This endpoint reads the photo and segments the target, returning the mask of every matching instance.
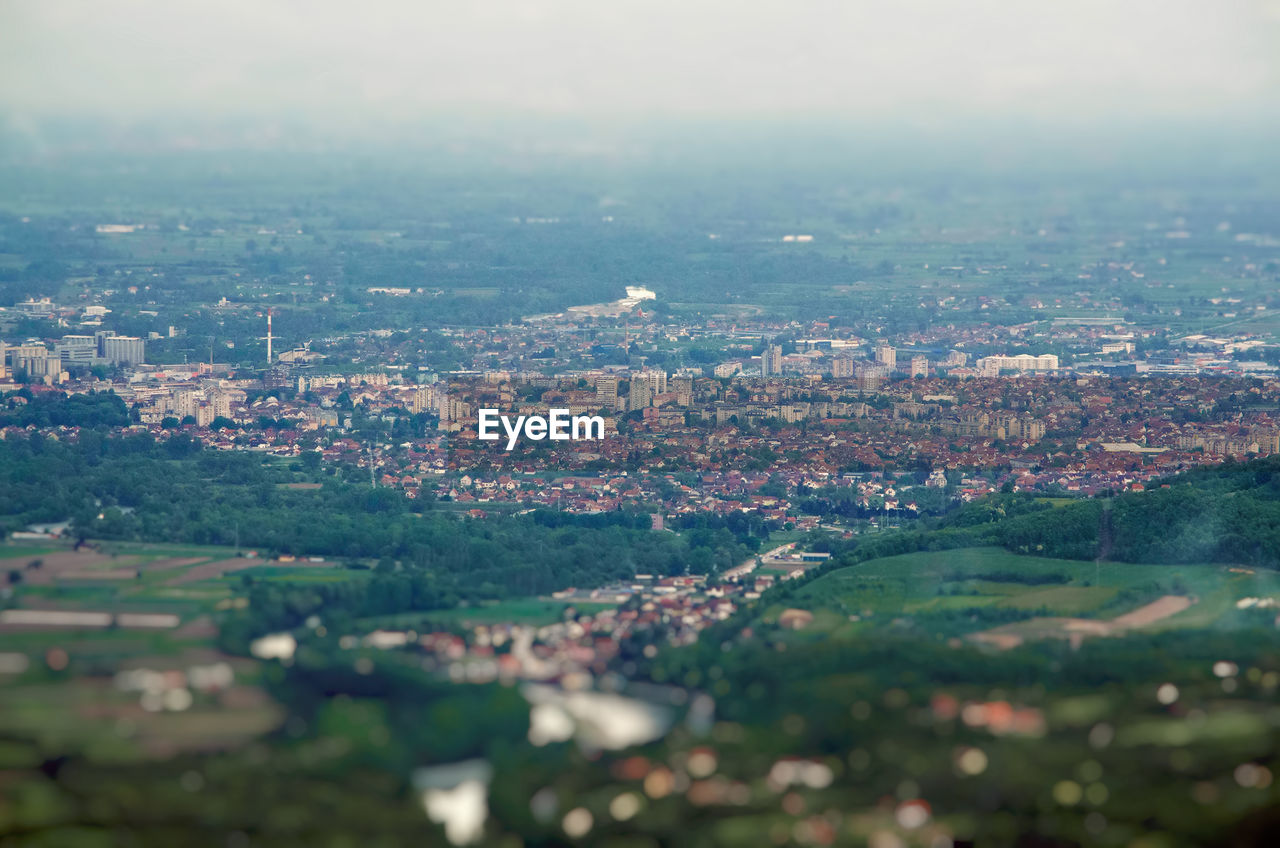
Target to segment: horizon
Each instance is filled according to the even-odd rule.
[[[576,0],[536,3],[503,2],[438,11],[407,3],[385,3],[353,16],[339,3],[291,4],[173,4],[139,0],[102,6],[81,2],[52,5],[9,0],[3,14],[11,19],[0,42],[0,113],[18,121],[89,117],[139,122],[162,116],[222,120],[267,119],[308,124],[366,122],[387,126],[464,112],[621,123],[703,117],[719,121],[836,119],[925,125],[1015,118],[1049,127],[1119,121],[1243,120],[1280,112],[1280,57],[1272,48],[1280,34],[1280,4],[1274,0],[1237,0],[1224,4],[1136,2],[1119,6],[1098,1],[1029,8],[987,0],[958,5],[932,0],[847,6],[822,2],[754,4],[747,14],[733,4],[621,3],[604,8]]]

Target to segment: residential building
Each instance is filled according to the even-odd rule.
[[[1050,371],[1059,369],[1059,358],[1053,354],[1032,355],[1028,354],[1019,354],[1014,356],[1002,355],[996,355],[980,358],[976,364],[981,375],[985,377],[997,376],[1001,370],[1036,371]]]
[[[628,409],[631,410],[643,409],[649,407],[651,403],[653,394],[648,381],[634,377],[630,383],[628,403]]]
[[[765,349],[761,357],[761,373],[763,377],[779,376],[782,372],[782,348],[778,345],[768,345]]]

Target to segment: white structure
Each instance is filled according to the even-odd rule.
[[[145,363],[145,342],[142,338],[112,335],[103,337],[102,342],[102,357],[112,364],[125,365],[137,365]]]
[[[1053,354],[1032,355],[1028,354],[1019,354],[1014,356],[1002,355],[996,355],[980,358],[976,364],[981,376],[997,376],[1001,370],[1035,371],[1050,371],[1059,369],[1059,358]]]

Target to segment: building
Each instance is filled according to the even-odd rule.
[[[913,378],[927,378],[929,374],[929,365],[927,357],[923,355],[914,355],[910,361],[910,376]]]
[[[189,417],[196,418],[201,394],[193,390],[184,389],[173,392],[172,409],[174,416],[181,420]]]
[[[877,365],[868,363],[860,366],[857,370],[856,374],[859,390],[863,392],[875,392],[879,390],[888,375],[888,368],[884,365]]]
[[[693,377],[683,376],[675,378],[672,382],[672,388],[676,395],[676,404],[680,407],[688,407],[692,405],[693,401]]]
[[[429,413],[434,414],[437,410],[436,405],[435,390],[433,386],[417,386],[414,391],[413,397],[410,404],[410,411],[414,414],[420,414]]]
[[[667,393],[667,375],[664,371],[651,369],[640,372],[632,377],[632,385],[638,379],[643,381],[648,384],[651,396]]]
[[[1019,354],[1014,356],[1002,355],[995,355],[981,358],[977,360],[976,364],[981,376],[986,377],[998,376],[1001,370],[1033,371],[1050,371],[1059,369],[1059,361],[1057,356],[1053,354],[1032,355],[1028,354]]]
[[[741,362],[735,361],[717,364],[713,370],[713,375],[717,378],[729,378],[741,371],[742,367]]]
[[[843,356],[832,359],[832,377],[835,379],[844,379],[853,377],[855,370],[854,360],[851,357]]]
[[[44,357],[48,355],[48,349],[41,343],[28,342],[23,344],[8,346],[6,349],[6,356],[10,365],[16,369],[18,360],[24,358]]]
[[[614,375],[605,375],[597,378],[595,385],[596,399],[597,405],[603,408],[613,410],[617,409],[618,399],[618,378]]]
[[[768,345],[765,349],[761,356],[761,373],[763,377],[779,376],[782,372],[782,348],[778,345]]]
[[[100,356],[111,364],[128,366],[139,365],[145,363],[145,342],[142,338],[111,335],[103,335],[98,336],[100,346]]]
[[[288,388],[292,383],[292,376],[290,367],[286,365],[274,365],[266,369],[263,379],[265,388]]]
[[[60,307],[48,297],[43,297],[38,299],[32,298],[20,303],[16,303],[12,308],[16,312],[30,318],[53,318]]]
[[[231,394],[224,392],[214,392],[210,399],[210,406],[214,417],[231,418]]]
[[[628,402],[628,409],[631,410],[643,409],[649,407],[651,403],[653,394],[648,381],[634,377],[630,382]]]
[[[1044,437],[1045,429],[1043,422],[1031,417],[1024,416],[1012,418],[1002,422],[1005,429],[1006,438],[1029,442],[1038,442]]]
[[[276,361],[285,364],[308,364],[318,362],[324,360],[326,355],[312,352],[306,347],[289,350],[281,353],[276,356]]]
[[[55,345],[55,352],[64,364],[92,365],[99,361],[97,340],[95,336],[81,335],[65,335]]]
[[[30,381],[52,385],[63,380],[65,376],[60,357],[50,355],[49,349],[42,344],[29,344],[7,347],[6,355],[15,377],[20,371]]]
[[[896,350],[892,346],[886,345],[879,345],[875,351],[875,361],[879,364],[884,366],[890,371],[896,370]]]

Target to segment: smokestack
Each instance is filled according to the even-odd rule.
[[[267,318],[267,334],[266,338],[267,344],[267,363],[269,367],[272,362],[272,313],[269,308]]]

